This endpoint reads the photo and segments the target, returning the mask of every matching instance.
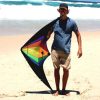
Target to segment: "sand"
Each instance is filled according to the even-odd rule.
[[[99,26],[92,28],[84,29],[81,21],[77,21],[79,22],[79,26],[81,25],[80,29],[82,37],[83,56],[79,59],[77,57],[77,41],[75,36],[73,32],[73,36],[72,39],[71,58],[71,65],[70,74],[68,82],[66,89],[70,91],[70,95],[68,96],[60,95],[56,97],[51,94],[50,93],[49,89],[40,81],[31,69],[26,61],[20,51],[21,46],[30,38],[33,34],[28,31],[28,33],[22,34],[14,34],[19,31],[13,30],[11,31],[16,32],[12,35],[13,34],[8,34],[6,33],[12,30],[10,29],[6,30],[0,29],[0,32],[5,32],[6,34],[0,36],[0,100],[36,100],[34,99],[41,100],[56,100],[54,99],[61,100],[100,100],[100,60],[99,62],[100,56],[100,36],[99,32],[100,32]],[[53,72],[53,67],[50,55],[45,62],[44,65],[44,69],[47,77],[50,83],[51,87],[55,90],[55,84]],[[52,42],[53,34],[52,36],[48,42],[48,46],[49,50],[50,50]],[[61,71],[61,78],[62,76],[62,68]],[[97,23],[97,20],[93,22]],[[88,20],[86,25],[89,23]],[[60,84],[60,89],[61,87],[61,82]],[[84,23],[83,23],[84,26],[86,24]],[[80,93],[79,95],[76,93]]]

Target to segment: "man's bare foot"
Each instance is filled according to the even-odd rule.
[[[55,91],[57,92],[53,93],[53,96],[58,96],[59,95],[59,91]]]
[[[62,95],[64,95],[69,96],[70,94],[70,92],[65,90],[62,90]]]

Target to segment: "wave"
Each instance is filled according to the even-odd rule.
[[[69,1],[74,2],[78,2],[91,3],[100,3],[100,0],[60,0],[63,1]]]
[[[43,3],[44,2],[39,2],[33,1],[35,2],[31,1],[0,1],[0,4],[9,5],[25,5],[29,4],[36,5],[42,5]]]
[[[4,1],[0,1],[1,6],[2,4],[5,5],[30,5],[28,4],[36,6],[39,5],[37,6],[42,5],[44,5],[55,6],[53,7],[57,6],[62,2],[64,2],[68,4],[69,6],[74,7],[91,7],[100,8],[100,2],[88,2],[90,1],[86,2],[86,0],[36,0],[38,1],[34,0],[23,0],[13,1],[15,0],[11,1],[6,0]],[[85,2],[80,2],[83,1]]]
[[[11,19],[22,20],[49,20],[54,19],[59,16],[59,13],[57,11],[58,7],[61,2],[65,2],[65,0],[58,0],[60,1],[54,0],[53,1],[51,0],[22,0],[13,1],[3,0],[5,1],[0,1],[0,20],[10,19],[13,20]],[[75,19],[100,19],[100,3],[92,3],[76,2],[68,2],[68,0],[67,0],[68,6],[69,4],[70,14],[69,12],[68,16]],[[73,0],[71,1],[75,1],[77,0]]]
[[[3,2],[8,1],[12,1],[25,2],[39,2],[52,1],[59,1],[68,2],[66,1],[71,2],[80,2],[93,3],[100,3],[100,0],[0,0],[1,1],[5,1]]]
[[[16,20],[14,19],[19,20],[49,20],[57,18],[59,15],[58,11],[57,13],[58,6],[56,7],[45,5],[38,6],[28,5],[20,5],[22,6],[18,5],[20,6],[16,5],[18,6],[14,5],[3,5],[1,6],[0,7],[0,20],[7,20],[5,19],[9,20],[7,19],[12,20],[12,19]],[[69,12],[68,16],[75,19],[100,19],[100,8],[96,8],[84,7],[69,7],[70,12]]]
[[[67,4],[71,7],[89,7],[100,8],[100,3],[96,3],[90,2],[86,3],[88,2],[78,2],[70,1],[72,2],[68,1],[65,1],[67,2],[63,1],[48,1],[43,3],[50,6],[57,6],[62,2],[68,3]]]

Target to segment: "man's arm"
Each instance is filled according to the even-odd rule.
[[[78,50],[77,55],[79,59],[82,55],[82,44],[81,35],[78,29],[75,33],[77,38],[78,46]]]
[[[50,28],[52,29],[48,32],[47,37],[47,39],[49,39],[53,31],[53,28]]]

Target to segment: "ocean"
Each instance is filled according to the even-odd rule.
[[[59,13],[57,11],[59,4],[63,2],[67,3],[69,5],[69,9],[70,11],[68,16],[75,19],[100,19],[100,0],[0,0],[0,20],[49,20],[54,19],[59,16]]]
[[[67,3],[69,6],[69,12],[68,16],[76,21],[78,25],[80,30],[83,31],[99,31],[100,29],[100,4],[99,0],[15,0],[9,0],[11,1],[5,0],[0,0],[0,35],[6,35],[27,34],[33,34],[35,33],[45,25],[59,16],[59,14],[57,10],[59,8],[59,4],[63,2]]]

